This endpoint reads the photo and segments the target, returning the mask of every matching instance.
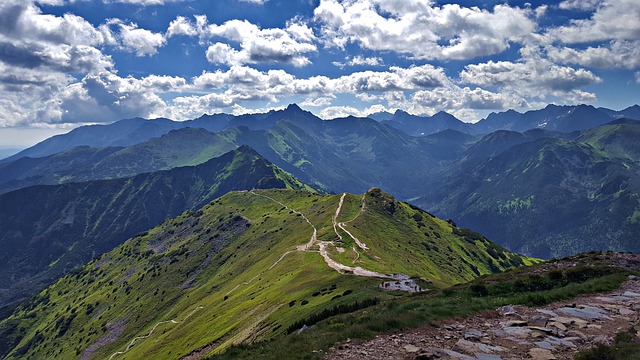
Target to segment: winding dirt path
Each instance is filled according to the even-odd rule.
[[[353,267],[342,264],[332,259],[327,251],[328,247],[335,245],[331,242],[321,241],[317,240],[317,229],[305,215],[301,212],[291,208],[285,204],[277,200],[266,195],[257,193],[253,190],[249,192],[254,195],[266,198],[301,216],[313,229],[313,233],[308,243],[298,246],[295,251],[313,251],[312,248],[318,246],[319,250],[318,251],[329,267],[339,272],[350,272],[357,276],[383,278],[384,279],[395,279],[395,277],[391,275],[386,275],[359,267]],[[347,193],[343,193],[341,197],[337,208],[332,219],[334,230],[340,239],[342,239],[341,235],[337,232],[337,227],[343,228],[337,222],[337,218],[339,215]],[[284,254],[278,261],[279,262],[286,255],[294,251],[293,249]],[[358,242],[348,231],[345,231]]]
[[[360,249],[364,250],[364,251],[368,250],[368,247],[345,228],[346,224],[354,221],[364,212],[365,208],[365,199],[366,193],[362,195],[360,210],[357,215],[352,219],[346,222],[337,223],[337,227],[338,227],[349,235],[353,239]],[[338,215],[341,210],[344,198],[347,195],[344,192],[340,200],[339,206],[334,217],[334,230],[342,241],[342,236],[339,235],[336,229],[336,224]]]
[[[253,189],[248,193],[268,199],[301,216],[309,225],[314,230],[310,239],[307,243],[286,252],[266,270],[258,274],[249,280],[237,285],[226,294],[227,296],[235,291],[240,287],[248,285],[267,271],[272,269],[288,255],[295,252],[318,252],[322,256],[329,267],[339,272],[350,272],[355,275],[366,277],[374,277],[386,279],[395,279],[394,275],[387,275],[364,269],[360,267],[351,267],[334,261],[328,254],[327,247],[334,244],[331,242],[318,241],[317,236],[317,229],[313,224],[303,213],[292,208],[278,200],[263,194],[256,193]],[[197,311],[203,309],[203,306],[199,306],[185,317],[181,322],[174,319],[162,321],[155,324],[148,334],[141,336],[135,337],[124,350],[113,353],[108,359],[111,360],[116,356],[124,354],[130,350],[138,340],[142,340],[148,338],[154,333],[158,326],[165,324],[178,324],[185,321]],[[345,223],[337,223],[337,218],[340,213],[346,193],[343,193],[333,218],[333,224],[334,230],[342,241],[342,236],[337,232],[337,227],[341,228],[354,239],[360,248],[367,250],[366,246],[357,239],[343,227]],[[358,215],[348,222],[355,220],[364,209],[364,196],[363,194],[361,210]],[[315,251],[311,250],[314,246],[318,246],[319,250]]]

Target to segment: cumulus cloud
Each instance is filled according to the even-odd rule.
[[[593,100],[592,94],[588,95],[579,89],[585,86],[602,82],[602,79],[589,70],[583,69],[575,69],[571,67],[558,65],[542,56],[540,49],[535,47],[526,47],[521,50],[522,58],[518,61],[491,61],[484,63],[467,65],[460,75],[461,81],[485,87],[496,87],[502,91],[520,96],[541,99],[546,99],[552,96],[570,98],[581,98]]]
[[[640,68],[640,41],[613,41],[608,44],[601,46],[593,47],[589,47],[583,50],[580,50],[568,47],[553,47],[551,46],[546,49],[548,57],[555,62],[563,63],[576,64],[587,67],[608,69],[609,68],[620,68],[633,69]]]
[[[366,66],[373,67],[382,66],[383,62],[382,58],[378,57],[365,57],[361,55],[356,55],[358,56],[352,57],[347,56],[344,62],[333,62],[332,65],[342,68],[349,66]]]
[[[322,36],[327,45],[343,48],[349,43],[355,43],[366,49],[392,51],[405,54],[414,59],[468,59],[502,52],[508,48],[511,42],[520,42],[535,30],[537,24],[530,18],[534,15],[530,10],[504,5],[496,5],[492,11],[482,10],[476,7],[468,8],[455,4],[448,4],[441,6],[434,6],[432,2],[421,0],[353,0],[349,1],[329,0],[322,0],[314,12],[314,18],[322,24]]]
[[[118,40],[118,45],[120,49],[136,53],[136,56],[140,57],[149,55],[150,56],[157,54],[157,48],[164,46],[166,44],[166,40],[163,34],[140,28],[136,23],[125,23],[119,19],[110,19],[103,27],[105,33]],[[113,27],[117,31],[112,31]]]
[[[383,112],[391,112],[393,111],[381,105],[377,104],[364,109],[360,109],[350,106],[332,106],[324,108],[318,115],[321,118],[327,120],[331,119],[342,118],[350,116],[361,117],[366,117],[374,113]]]
[[[330,97],[326,96],[324,97],[315,97],[317,98],[310,97],[305,99],[305,101],[300,104],[301,106],[306,107],[326,107],[332,104],[333,100],[335,99],[335,95]]]
[[[215,24],[209,24],[206,15],[196,15],[194,23],[183,17],[178,17],[170,23],[167,32],[167,37],[180,36],[199,36],[202,42],[212,39],[225,39],[229,42],[216,42],[210,45],[206,52],[206,56],[209,61],[216,64],[222,64],[230,66],[237,65],[263,63],[289,64],[298,67],[302,67],[312,63],[308,55],[317,52],[317,48],[314,42],[316,38],[311,27],[297,19],[290,21],[284,29],[276,28],[262,29],[258,26],[245,20],[229,20],[219,25]]]
[[[604,0],[589,19],[572,20],[569,25],[557,27],[549,30],[546,34],[550,41],[559,41],[563,43],[582,43],[598,41],[615,40],[636,40],[640,38],[640,4],[637,0]]]
[[[105,3],[117,3],[130,4],[144,6],[163,5],[169,3],[171,3],[188,1],[190,0],[101,0]],[[50,1],[54,1],[56,0],[52,0]]]
[[[567,10],[573,10],[588,11],[595,10],[604,0],[564,0],[558,5],[560,9]]]

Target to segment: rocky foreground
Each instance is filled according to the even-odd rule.
[[[488,360],[534,359],[538,360],[571,359],[580,351],[590,348],[597,344],[611,344],[616,333],[627,330],[635,326],[640,319],[640,278],[632,275],[620,289],[609,293],[578,297],[572,300],[554,303],[540,307],[506,306],[465,318],[460,318],[440,323],[437,327],[430,327],[406,331],[398,334],[380,335],[374,339],[364,342],[347,341],[332,348],[325,359],[439,359]],[[638,255],[625,254],[620,260],[633,265],[626,268],[637,268]]]

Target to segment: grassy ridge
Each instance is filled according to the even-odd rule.
[[[217,353],[233,345],[280,338],[303,320],[329,309],[351,309],[357,303],[370,303],[396,296],[379,288],[380,279],[342,274],[328,267],[315,248],[304,252],[294,250],[310,240],[314,229],[297,211],[301,211],[316,229],[319,241],[337,241],[332,220],[342,195],[321,195],[289,190],[264,190],[252,192],[232,192],[197,211],[190,211],[132,239],[62,279],[41,293],[0,324],[0,342],[6,344],[7,358],[107,358],[119,351],[124,351],[134,338],[152,333],[149,337],[140,339],[125,353],[114,357],[118,359],[177,358],[198,350],[202,354]],[[489,252],[485,239],[467,239],[463,231],[420,210],[396,201],[389,195],[375,189],[365,195],[365,211],[361,212],[361,196],[347,195],[337,221],[350,221],[345,227],[368,245],[369,250],[356,249],[362,262],[349,262],[337,248],[343,247],[353,252],[353,239],[339,229],[345,243],[329,247],[330,257],[349,266],[360,266],[389,273],[408,272],[440,286],[463,282],[478,272],[487,273],[513,267],[526,261],[492,244],[495,256]],[[430,252],[422,245],[405,245],[399,242],[407,236],[424,236],[423,227],[437,229],[444,234],[431,240],[439,245]],[[442,276],[432,276],[441,256],[457,260]],[[369,233],[365,230],[370,223],[373,228],[384,227],[388,232]],[[459,262],[465,250],[478,255]],[[417,222],[414,214],[421,214],[422,220]],[[397,210],[389,213],[389,205]]]

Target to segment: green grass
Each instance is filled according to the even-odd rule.
[[[452,287],[430,294],[405,295],[394,299],[387,299],[380,304],[353,313],[335,316],[320,322],[301,334],[294,334],[274,340],[250,345],[233,347],[213,359],[320,359],[332,345],[347,339],[370,339],[381,333],[395,332],[423,326],[437,326],[438,321],[454,317],[465,316],[506,305],[540,306],[557,301],[571,299],[579,295],[611,291],[619,287],[627,278],[629,272],[604,266],[600,267],[586,266],[563,272],[551,272],[539,277],[529,275],[527,270],[517,270],[503,274],[486,276],[472,283]],[[545,285],[545,290],[533,290],[539,287],[541,277]],[[477,290],[480,285],[489,291],[479,294]],[[524,287],[512,285],[524,283]]]
[[[614,339],[614,344],[610,345],[606,345],[600,344],[588,350],[582,351],[576,355],[575,360],[636,360],[640,359],[640,343],[638,343],[635,329],[638,325],[624,331],[619,332]]]
[[[329,268],[318,253],[292,251],[309,241],[314,229],[293,210],[301,211],[317,229],[318,240],[337,241],[332,220],[342,194],[324,195],[292,190],[261,190],[254,192],[232,192],[195,211],[189,211],[129,240],[122,245],[61,279],[0,324],[0,336],[13,350],[6,358],[77,358],[91,348],[91,358],[107,358],[115,352],[124,350],[133,338],[148,334],[160,322],[151,336],[140,340],[127,352],[115,359],[177,358],[210,345],[206,353],[216,354],[238,344],[285,338],[305,321],[321,324],[344,316],[330,316],[364,307],[379,310],[380,305],[371,306],[376,300],[393,307],[402,305],[407,299],[389,302],[401,294],[386,292],[379,287],[380,279],[341,274]],[[467,281],[480,275],[521,265],[530,260],[512,254],[472,232],[457,228],[418,209],[396,201],[389,195],[375,189],[366,194],[366,210],[360,213],[362,195],[347,195],[338,221],[349,221],[347,228],[370,248],[366,251],[358,249],[361,260],[353,265],[332,247],[332,258],[349,265],[387,273],[405,273],[442,287]],[[425,316],[403,315],[402,307],[381,322],[374,317],[346,332],[368,336],[377,331],[423,323]],[[346,246],[353,246],[353,239],[340,230]],[[461,311],[444,309],[447,299],[441,299],[441,313]],[[329,328],[334,329],[348,325],[337,323]]]

